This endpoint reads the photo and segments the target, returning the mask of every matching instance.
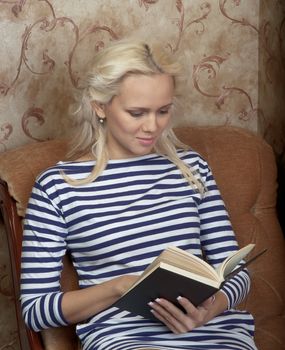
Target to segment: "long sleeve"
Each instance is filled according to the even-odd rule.
[[[204,183],[207,189],[199,204],[200,225],[201,229],[200,237],[201,237],[202,248],[206,259],[210,264],[216,267],[231,253],[239,249],[229,218],[226,208],[211,171],[206,163],[202,161],[200,167]],[[236,276],[225,283],[222,290],[226,295],[228,300],[228,307],[233,308],[241,302],[248,293],[250,286],[250,279],[247,270],[243,270],[236,275]]]
[[[36,331],[51,327],[55,327],[68,324],[63,316],[61,308],[62,293],[60,286],[60,276],[62,268],[62,258],[66,250],[65,238],[67,230],[60,209],[56,204],[54,189],[45,187],[44,181],[35,183],[29,202],[24,223],[24,229],[22,249],[21,286],[21,299],[22,311],[25,322],[28,327]]]

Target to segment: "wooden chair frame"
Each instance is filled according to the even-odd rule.
[[[12,272],[12,279],[16,313],[17,328],[19,337],[20,347],[21,350],[26,350],[30,348],[33,350],[44,350],[44,349],[40,333],[35,332],[27,328],[24,323],[22,316],[19,298],[19,293],[20,287],[19,282],[21,259],[21,246],[19,238],[19,235],[22,235],[22,221],[17,212],[16,202],[9,194],[7,185],[4,181],[0,180],[0,208],[6,232],[6,235],[9,248],[10,261]]]

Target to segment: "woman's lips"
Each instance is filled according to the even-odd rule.
[[[141,144],[145,146],[150,146],[154,144],[155,140],[155,138],[138,138],[138,139],[140,143]]]

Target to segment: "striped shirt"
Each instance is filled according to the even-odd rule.
[[[94,165],[94,161],[75,162],[61,162],[43,172],[37,179],[34,185],[29,202],[24,223],[21,284],[21,301],[24,320],[28,326],[36,331],[51,327],[67,325],[61,306],[63,294],[60,287],[60,276],[62,268],[62,259],[67,250],[70,254],[79,278],[79,284],[81,288],[99,284],[112,278],[127,274],[140,274],[157,255],[166,247],[175,245],[200,257],[205,256],[208,262],[216,268],[231,252],[239,249],[222,199],[207,163],[196,153],[192,151],[182,152],[178,154],[206,186],[207,191],[203,195],[192,189],[177,167],[165,157],[153,154],[130,159],[110,160],[102,174],[92,183],[75,186],[69,184],[62,179],[61,170],[73,179],[83,179],[90,173]],[[253,320],[251,315],[234,309],[249,292],[250,281],[247,271],[242,271],[223,285],[223,290],[228,300],[228,310],[205,325],[183,335],[175,335],[163,325],[112,307],[77,325],[77,332],[85,349],[111,350],[148,348],[169,349],[255,349],[253,339]]]

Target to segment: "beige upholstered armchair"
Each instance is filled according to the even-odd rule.
[[[284,239],[276,215],[276,169],[274,156],[270,147],[260,138],[244,130],[231,127],[185,128],[176,129],[176,133],[182,140],[204,156],[209,163],[219,186],[229,212],[234,229],[241,246],[251,242],[256,243],[256,250],[268,249],[267,253],[250,266],[250,270],[252,277],[252,286],[250,294],[240,307],[249,310],[255,316],[256,324],[256,341],[259,350],[278,350],[285,349],[285,254]],[[26,330],[21,319],[18,300],[21,244],[22,229],[21,222],[33,182],[39,172],[63,158],[66,150],[66,145],[64,141],[58,140],[31,144],[3,153],[0,157],[0,195],[2,214],[9,243],[11,261],[15,291],[15,303],[18,314],[19,333],[22,337],[22,349],[28,349],[27,338],[32,350],[48,349],[63,350],[76,349],[78,346],[73,327],[53,329],[37,334]],[[67,256],[62,277],[62,290],[77,288],[76,276]]]

